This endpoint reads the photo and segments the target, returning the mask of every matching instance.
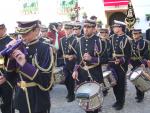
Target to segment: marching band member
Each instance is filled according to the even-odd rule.
[[[75,23],[74,26],[73,31],[74,29],[74,34],[77,40],[78,42],[83,35],[82,32],[82,25],[79,23]]]
[[[61,37],[62,38],[65,36],[63,32],[59,30],[58,29],[58,25],[59,27],[58,23],[50,23],[49,28],[50,31],[48,33],[48,38],[49,38],[51,42],[58,51],[60,44]]]
[[[86,20],[84,23],[84,27],[83,28],[84,32],[84,36],[80,39],[76,46],[76,52],[77,50],[76,56],[77,54],[77,59],[73,74],[72,75],[73,78],[77,80],[77,84],[83,83],[83,82],[87,81],[91,81],[91,80],[95,81],[99,83],[103,83],[103,78],[101,66],[102,63],[106,63],[107,61],[107,54],[103,52],[104,43],[102,43],[98,36],[96,36],[94,32],[95,32],[95,28],[96,24],[95,21],[90,20]],[[86,113],[98,113],[99,109],[99,108],[93,111],[86,111]]]
[[[131,53],[132,51],[130,62],[133,67],[134,68],[131,70],[137,69],[135,68],[139,67],[143,65],[145,66],[146,64],[146,62],[148,58],[148,42],[146,41],[142,38],[142,34],[141,29],[133,29],[132,33],[133,39],[131,42],[131,46],[132,50]],[[137,99],[137,102],[142,102],[144,98],[144,92],[140,91],[135,85],[136,89],[136,95],[135,99]]]
[[[9,75],[9,74],[5,72],[8,70],[5,70],[4,61],[5,58],[3,58],[5,57],[0,55],[0,108],[2,113],[14,113],[14,110],[12,110],[12,100],[13,88],[14,84],[13,77],[12,79],[13,74]],[[7,30],[4,24],[0,24],[0,51],[2,51],[5,47],[12,39],[6,34],[6,30]],[[9,80],[8,78],[9,76]]]
[[[73,25],[71,23],[67,23],[64,25],[65,37],[62,38],[60,42],[60,47],[57,53],[58,58],[61,57],[63,57],[64,65],[64,74],[66,78],[65,80],[65,84],[68,92],[66,99],[67,97],[67,102],[72,102],[75,98],[74,89],[75,85],[74,87],[75,84],[74,81],[72,77],[72,74],[75,63],[75,55],[74,55],[76,51],[74,50],[76,49],[74,49],[77,42],[75,37],[73,35]]]
[[[12,77],[15,77],[17,82],[15,88],[13,102],[14,100],[14,108],[20,113],[49,113],[50,111],[50,99],[49,90],[51,87],[53,79],[52,78],[52,71],[54,63],[53,51],[52,50],[51,46],[45,43],[42,43],[42,41],[39,41],[38,37],[40,32],[40,22],[41,21],[38,20],[34,21],[22,22],[18,22],[18,26],[16,31],[22,36],[23,43],[19,48],[14,50],[8,59],[8,61],[6,67],[8,71],[13,71],[17,73]],[[16,41],[12,40],[7,46],[9,47],[15,45]]]
[[[131,53],[131,47],[129,42],[128,37],[129,36],[125,35],[125,23],[124,23],[120,21],[114,20],[113,31],[114,33],[115,34],[110,37],[111,41],[112,51],[112,59],[113,61],[109,63],[109,67],[111,71],[112,69],[113,74],[116,78],[117,82],[117,85],[114,86],[113,89],[116,100],[116,101],[113,105],[113,107],[117,110],[119,110],[123,108],[125,101],[125,94],[126,78],[126,74],[128,67],[128,63]]]
[[[110,52],[111,49],[110,41],[109,37],[109,33],[108,29],[104,28],[99,28],[98,36],[100,37],[100,38],[104,43],[105,46],[104,49],[105,47],[104,52],[105,50],[108,56],[108,59],[111,55],[111,52],[110,54],[111,51]],[[103,64],[105,65],[102,65],[102,70],[103,72],[109,70],[107,68],[107,64]],[[108,89],[107,89],[103,91],[103,95],[106,96],[108,92]],[[104,81],[104,86],[106,86],[105,83]]]

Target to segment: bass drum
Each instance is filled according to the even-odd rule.
[[[81,84],[76,88],[75,92],[77,101],[78,101],[80,107],[84,109],[86,111],[93,111],[101,107],[103,103],[103,98],[102,89],[102,85],[96,82],[85,82]]]

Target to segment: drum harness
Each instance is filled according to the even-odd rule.
[[[91,80],[89,81],[94,81],[92,77],[90,72],[89,71],[90,68],[98,66],[98,65],[91,66],[87,66],[86,62],[85,62],[82,54],[81,45],[81,40],[80,38],[79,43],[80,51],[82,60],[80,62],[76,70],[78,70],[79,67],[82,67],[82,64],[85,66],[83,67],[86,72],[87,70],[88,78]],[[95,45],[94,49],[95,53],[99,54],[97,55],[99,56],[102,51],[102,47],[100,47],[100,51],[98,53],[97,48],[98,50],[97,46],[96,41],[95,39]],[[112,86],[108,87],[105,87],[105,89],[103,83],[101,83],[100,86],[102,86],[102,90],[105,90],[110,88]],[[102,45],[100,40],[99,38],[100,45]],[[77,81],[79,81],[78,78]]]

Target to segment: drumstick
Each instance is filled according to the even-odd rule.
[[[110,62],[115,63],[115,61],[107,61]]]

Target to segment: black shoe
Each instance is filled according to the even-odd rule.
[[[69,94],[66,94],[68,95],[64,98],[68,99],[69,98]]]
[[[104,90],[103,93],[104,98],[106,95],[107,97],[108,91],[108,90]]]
[[[143,102],[143,98],[138,98],[136,102],[139,103]]]
[[[75,96],[73,95],[72,95],[68,97],[67,102],[71,102],[75,100]]]
[[[116,107],[118,103],[116,102],[111,106],[115,108]]]
[[[136,99],[138,99],[137,95],[135,98]]]
[[[119,104],[115,107],[115,110],[121,110],[123,107],[123,105]]]

